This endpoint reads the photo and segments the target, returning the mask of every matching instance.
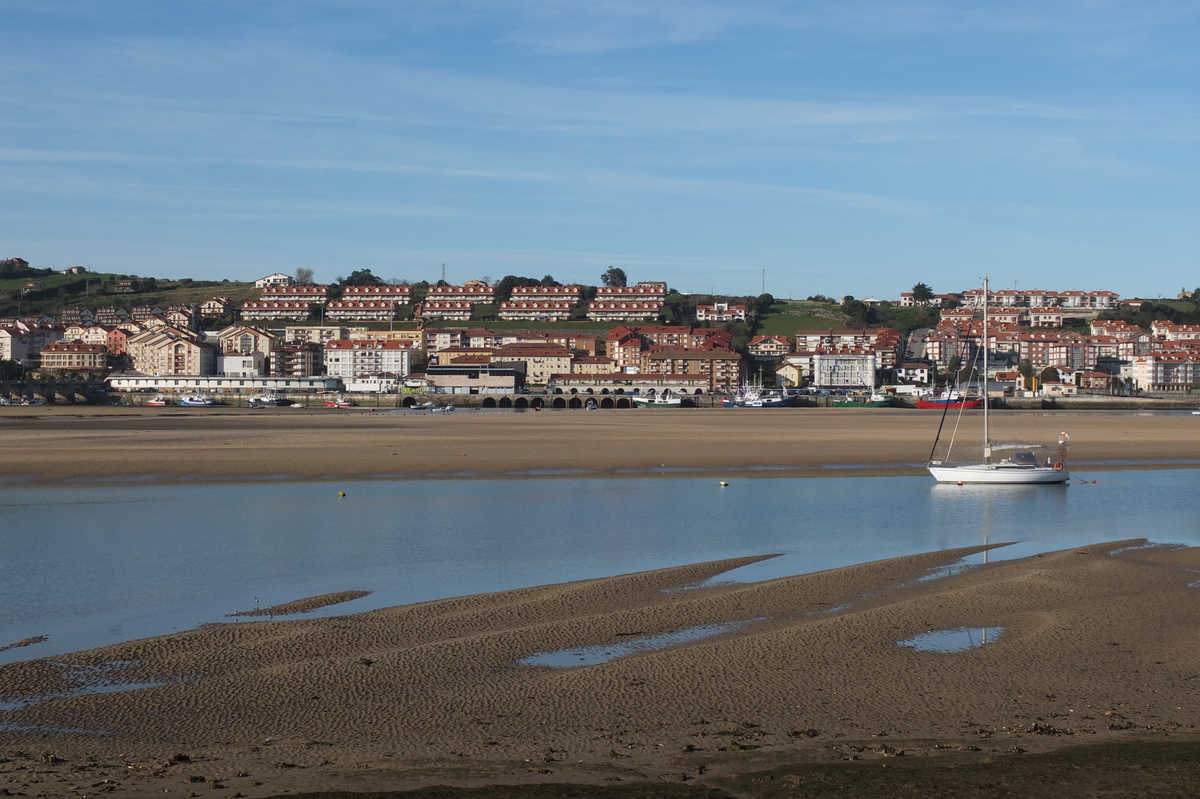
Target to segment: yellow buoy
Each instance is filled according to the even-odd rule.
[[[725,481],[720,481],[719,485],[723,487],[728,487],[729,483]]]
[[[345,497],[346,495],[347,494],[343,491],[339,491],[339,497]]]

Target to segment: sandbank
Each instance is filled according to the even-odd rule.
[[[0,478],[9,482],[136,478],[210,480],[292,477],[308,479],[444,476],[595,475],[747,472],[769,474],[918,474],[928,456],[941,417],[936,411],[799,408],[759,412],[723,409],[427,414],[281,409],[257,410],[47,406],[3,409],[0,426],[4,447]],[[1200,419],[1186,414],[1089,411],[1083,412],[994,412],[994,438],[1055,442],[1061,429],[1071,433],[1071,466],[1076,470],[1200,464]],[[943,436],[956,435],[958,443],[978,440],[980,421],[978,413],[966,415],[955,433],[951,417]]]
[[[0,787],[26,794],[108,791],[129,798],[216,788],[231,796],[257,797],[304,790],[393,790],[428,784],[713,780],[783,762],[924,756],[955,750],[980,759],[1074,744],[1194,736],[1200,590],[1190,587],[1200,566],[1200,550],[1150,546],[1132,539],[962,569],[946,568],[984,547],[929,553],[751,584],[704,583],[750,558],[432,602],[331,618],[232,623],[45,660],[0,665],[0,702],[8,702],[0,734]],[[534,653],[601,647],[619,654],[630,640],[696,628],[712,624],[719,634],[572,669],[521,664]],[[978,647],[956,652],[921,651],[903,643],[928,632],[965,629]],[[81,685],[109,691],[119,682],[144,687],[106,693],[79,693]]]

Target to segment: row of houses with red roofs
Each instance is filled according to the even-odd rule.
[[[1120,295],[1107,290],[1089,291],[1073,290],[1061,291],[1034,289],[1026,290],[1008,289],[988,290],[988,305],[1005,308],[1038,309],[1060,308],[1078,311],[1101,311],[1115,309],[1120,302]],[[984,302],[983,288],[973,288],[958,294],[947,294],[935,295],[925,301],[917,300],[912,292],[901,292],[900,306],[907,307],[923,305],[936,307],[954,301],[963,307],[973,309],[982,309]]]
[[[324,318],[333,321],[374,321],[395,319],[398,308],[414,304],[412,287],[406,285],[346,286],[340,300],[332,300],[333,285],[298,285],[276,281],[262,284],[259,298],[241,304],[239,311],[242,319],[248,321],[306,320],[319,311]],[[666,299],[667,285],[659,281],[645,281],[629,287],[600,287],[587,307],[587,319],[594,321],[653,321],[662,314]],[[497,317],[505,320],[558,321],[570,319],[582,302],[582,288],[577,285],[565,286],[525,286],[513,288],[509,299],[498,304]],[[481,281],[469,281],[462,285],[430,286],[424,300],[413,307],[413,317],[422,320],[470,321],[479,305],[496,305],[495,287]],[[745,306],[701,306],[710,319],[745,319]]]

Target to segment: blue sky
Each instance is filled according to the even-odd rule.
[[[71,266],[163,277],[248,279],[309,266],[323,282],[365,267],[385,278],[461,280],[513,274],[595,284],[608,265],[621,266],[632,280],[662,279],[682,291],[783,296],[895,297],[921,280],[942,293],[976,286],[986,271],[996,287],[1115,290],[1124,296],[1173,296],[1200,283],[1200,3],[1164,0],[803,2],[729,1],[386,0],[0,1],[6,51],[0,67],[0,257],[21,256],[40,268]]]

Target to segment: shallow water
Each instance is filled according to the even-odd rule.
[[[928,477],[727,477],[729,488],[700,477],[395,480],[376,481],[16,486],[0,487],[0,647],[42,634],[47,641],[0,652],[0,663],[47,656],[225,621],[228,613],[265,607],[334,591],[369,590],[372,595],[306,615],[327,616],[414,602],[767,553],[784,556],[733,571],[720,579],[756,580],[826,569],[918,552],[1001,541],[1019,542],[991,553],[993,559],[1141,536],[1162,543],[1199,544],[1195,470],[1094,472],[1097,483],[1025,487],[936,485]]]
[[[935,631],[924,633],[898,643],[920,652],[953,653],[979,648],[996,641],[1003,632],[1003,627],[979,628],[960,627],[955,629]]]

